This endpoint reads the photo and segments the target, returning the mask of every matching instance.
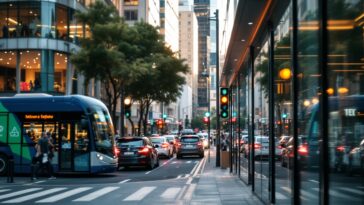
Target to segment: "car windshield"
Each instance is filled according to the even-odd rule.
[[[199,138],[197,137],[182,137],[181,140],[181,142],[190,143],[194,143],[199,141]]]
[[[166,137],[167,141],[173,141],[174,139],[174,137],[172,136],[168,137]]]
[[[117,145],[120,147],[139,147],[143,146],[143,140],[141,139],[120,139],[117,141]]]
[[[156,144],[160,144],[164,142],[164,138],[151,138],[152,143]]]

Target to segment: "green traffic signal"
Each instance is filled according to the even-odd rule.
[[[205,117],[210,117],[210,113],[209,112],[205,112]]]
[[[221,112],[221,117],[223,118],[227,118],[228,117],[228,113],[226,112]]]
[[[223,95],[227,95],[228,93],[228,88],[221,88],[220,92],[222,96]]]

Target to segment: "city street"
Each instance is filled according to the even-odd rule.
[[[113,204],[117,203],[128,204],[183,204],[191,200],[192,194],[198,181],[198,177],[206,162],[206,157],[202,159],[195,157],[188,157],[177,160],[174,156],[172,159],[160,159],[160,166],[152,170],[147,170],[144,168],[134,167],[126,169],[121,169],[114,173],[106,174],[102,174],[94,176],[58,175],[56,180],[49,180],[41,176],[38,180],[31,182],[28,176],[16,176],[14,184],[6,183],[6,178],[1,177],[0,184],[0,203],[17,203],[21,204],[42,203],[67,204],[85,204],[86,201],[89,204]]]

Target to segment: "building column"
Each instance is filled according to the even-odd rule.
[[[73,78],[74,72],[74,68],[70,61],[68,60],[67,62],[66,79],[66,91],[65,95],[71,95],[72,93]],[[68,54],[68,59],[69,59],[70,54],[69,56]]]
[[[79,94],[84,95],[85,93],[85,88],[84,84],[85,78],[82,74],[78,73],[77,89],[77,94]]]

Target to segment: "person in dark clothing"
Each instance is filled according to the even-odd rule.
[[[55,177],[53,175],[53,170],[52,166],[50,162],[51,160],[49,156],[51,155],[50,152],[50,147],[54,147],[50,140],[50,139],[47,133],[43,133],[41,139],[39,139],[38,144],[40,152],[40,156],[39,161],[40,164],[35,173],[35,178],[39,171],[44,169],[45,168],[46,168],[49,179],[55,179]]]

